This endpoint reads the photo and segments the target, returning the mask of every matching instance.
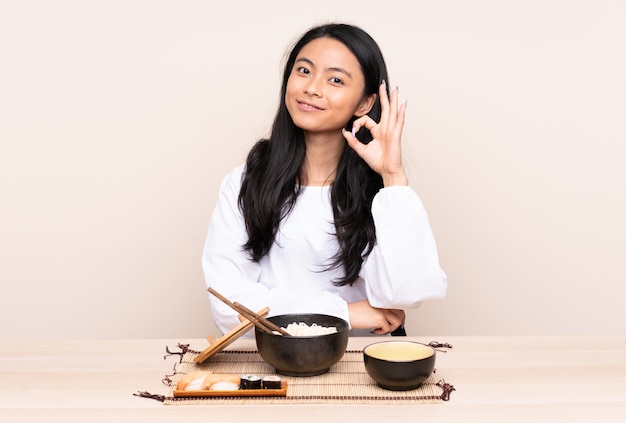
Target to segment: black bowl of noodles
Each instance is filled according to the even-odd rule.
[[[349,331],[349,323],[340,318],[328,315],[318,314],[289,314],[273,316],[266,319],[280,327],[288,330],[293,335],[287,336],[276,333],[267,333],[255,326],[255,336],[258,351],[265,362],[274,367],[277,373],[289,376],[313,376],[325,373],[343,357],[347,347]],[[291,329],[287,329],[291,323]]]

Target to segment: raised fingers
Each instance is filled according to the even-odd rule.
[[[398,108],[399,100],[399,87],[392,89],[388,95],[385,81],[383,81],[380,86],[379,90],[379,94],[381,105],[381,120],[380,124],[387,130],[392,130],[395,128],[399,114],[400,116],[402,106]]]
[[[388,94],[387,89],[386,81],[383,80],[379,87],[379,95],[381,106],[381,116],[385,116],[386,113],[388,113],[390,105],[390,99]]]
[[[393,126],[394,137],[400,138],[402,133],[405,120],[405,115],[406,111],[407,103],[408,102],[404,101],[397,110],[397,115],[396,115],[394,127]]]
[[[401,133],[404,122],[404,117],[406,106],[406,102],[399,106],[399,88],[397,87],[391,91],[390,95],[387,94],[387,89],[386,82],[383,80],[379,87],[379,96],[381,107],[381,115],[380,122],[376,122],[367,115],[362,116],[353,122],[352,131],[353,136],[364,126],[371,132],[374,139],[381,133],[393,133],[398,136],[397,132]]]

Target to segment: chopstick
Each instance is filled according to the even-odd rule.
[[[280,333],[282,335],[290,336],[290,334],[279,326],[274,324],[265,318],[261,316],[244,306],[239,303],[235,302],[233,304],[240,313],[250,320],[250,318],[257,319],[260,324],[268,328],[271,332],[275,331]]]
[[[236,302],[233,303],[209,286],[208,291],[229,306],[253,323],[256,326],[260,329],[268,333],[278,332],[282,335],[291,336],[288,332],[276,325],[244,306]]]

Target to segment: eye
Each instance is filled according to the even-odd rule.
[[[341,78],[337,77],[332,77],[328,80],[332,83],[338,85],[344,85],[344,81]]]
[[[296,72],[302,74],[306,75],[310,74],[310,70],[307,68],[303,66],[296,68]]]

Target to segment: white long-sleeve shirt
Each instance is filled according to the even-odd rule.
[[[383,188],[373,197],[372,212],[376,230],[377,242],[373,250],[363,263],[358,279],[350,286],[337,287],[331,282],[341,276],[344,269],[327,270],[330,260],[338,250],[330,198],[330,187],[307,186],[303,188],[290,214],[282,221],[270,252],[258,262],[253,262],[242,247],[247,241],[247,234],[243,217],[237,205],[244,167],[240,166],[227,175],[221,184],[218,201],[210,222],[202,259],[203,269],[207,286],[211,287],[233,302],[237,302],[255,311],[267,306],[271,315],[298,313],[318,313],[336,316],[350,322],[347,304],[367,299],[373,307],[403,309],[418,307],[422,301],[443,298],[447,288],[447,279],[439,264],[437,249],[425,209],[416,193],[408,185]],[[224,334],[240,323],[236,312],[209,293],[211,310],[216,325]]]

